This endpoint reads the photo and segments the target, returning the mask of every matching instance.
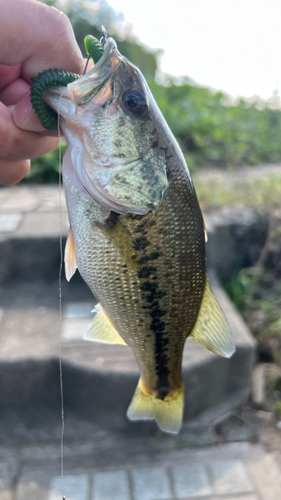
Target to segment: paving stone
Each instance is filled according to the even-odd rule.
[[[250,424],[242,419],[239,415],[231,415],[230,417],[224,420],[216,426],[216,433],[223,437],[226,442],[243,441],[247,441],[258,442],[258,431],[256,427],[252,424]]]
[[[252,492],[253,488],[249,480],[244,464],[240,461],[228,460],[223,461],[214,461],[209,464],[212,474],[213,480],[212,485],[214,489],[215,493],[220,494],[245,493]]]
[[[13,500],[12,483],[10,475],[10,473],[8,465],[0,463],[0,500]]]
[[[12,491],[10,490],[2,490],[1,485],[1,481],[0,484],[0,500],[14,500],[14,496]]]
[[[57,201],[53,201],[49,200],[51,201],[47,201],[44,203],[42,203],[38,209],[38,212],[52,212],[54,211],[58,213],[60,209],[65,212],[66,211],[66,207],[65,204],[60,207],[59,203],[55,202]]]
[[[249,450],[250,456],[248,459],[247,467],[257,489],[259,493],[259,497],[263,500],[277,500],[281,499],[281,472],[277,462],[272,454],[265,453],[260,446]]]
[[[47,486],[40,484],[34,480],[25,480],[18,485],[16,492],[15,500],[49,500],[49,494],[50,490]]]
[[[12,492],[13,482],[18,472],[18,464],[14,456],[4,452],[0,458],[0,500],[8,500],[12,499]]]
[[[7,200],[11,197],[11,189],[12,188],[8,187],[3,188],[1,185],[0,188],[0,208],[1,210],[1,205]]]
[[[62,339],[64,342],[79,341],[84,342],[83,337],[88,328],[90,324],[90,319],[74,318],[67,318],[62,321]]]
[[[40,204],[38,210],[41,211],[58,211],[61,205],[62,210],[65,211],[66,209],[66,204],[65,197],[63,189],[61,191],[61,200],[60,202],[59,190],[58,186],[54,186],[49,188],[40,186],[38,189],[37,194]]]
[[[212,490],[205,466],[201,464],[197,464],[193,465],[179,465],[172,468],[172,475],[174,482],[174,487],[177,500],[178,499],[194,497],[200,497],[211,494]]]
[[[131,500],[128,478],[126,471],[117,471],[115,472],[103,472],[95,474],[93,480],[93,491],[92,500]]]
[[[90,312],[93,310],[96,302],[93,296],[93,301],[91,302],[70,302],[66,304],[63,308],[63,316],[66,318],[92,318],[94,313]]]
[[[19,228],[16,233],[16,235],[22,238],[40,238],[57,237],[60,233],[60,225],[62,226],[62,235],[68,234],[69,222],[66,213],[62,213],[61,224],[60,223],[60,217],[58,212],[40,212],[42,213],[36,212],[25,213],[22,222]]]
[[[233,497],[234,496],[228,497],[230,496],[224,497],[220,497],[220,499],[218,500],[261,500],[255,495],[242,495],[244,496],[239,495],[237,498],[237,496]],[[210,500],[212,500],[211,498]]]
[[[40,206],[38,207],[38,211],[43,212],[47,212],[54,211],[58,213],[60,209],[65,212],[66,210],[66,203],[64,193],[62,189],[61,196],[61,200],[60,200],[58,188],[56,191],[52,192],[44,192],[40,191]]]
[[[280,470],[273,454],[265,452],[262,446],[243,443],[220,446],[198,450],[189,450],[181,451],[173,449],[158,449],[155,442],[140,447],[135,440],[120,441],[120,435],[115,443],[115,437],[110,435],[110,442],[105,445],[108,438],[100,437],[100,449],[93,460],[93,440],[97,444],[96,438],[86,430],[88,441],[87,449],[79,443],[65,448],[65,470],[72,471],[72,476],[65,476],[66,483],[62,486],[57,470],[59,466],[59,446],[53,449],[49,446],[42,455],[42,446],[38,446],[38,453],[21,454],[22,474],[16,496],[13,500],[62,500],[62,495],[66,495],[66,500],[129,500],[271,500],[281,500]],[[81,492],[81,483],[77,494],[74,485],[69,482],[69,478],[81,479],[86,477],[86,498]],[[120,470],[108,470],[108,466],[118,469],[125,458],[124,467],[131,466],[130,471]],[[49,478],[54,478],[60,482],[55,489]],[[99,469],[90,476],[85,476],[85,471],[89,471],[89,467],[93,470]],[[117,451],[124,447],[124,454],[121,459]],[[12,500],[11,498],[4,498],[0,500]],[[253,480],[253,489],[249,480]]]
[[[167,469],[163,468],[145,468],[138,470],[132,470],[133,488],[134,496],[135,500],[168,500],[172,498],[171,486],[168,474]]]
[[[9,213],[5,214],[0,214],[0,231],[3,232],[12,232],[16,230],[22,218],[22,214],[20,213],[7,214]]]
[[[34,196],[33,191],[31,194],[30,189],[28,194],[20,189],[16,195],[12,196],[4,201],[1,205],[1,211],[14,211],[25,212],[35,210],[37,207],[39,202],[38,197]]]
[[[54,477],[51,482],[51,491],[49,495],[49,500],[62,500],[62,495],[68,500],[88,500],[89,494],[89,479],[87,475],[83,474],[81,475],[70,475],[62,477]]]

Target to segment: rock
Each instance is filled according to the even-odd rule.
[[[260,363],[255,366],[253,371],[252,378],[252,400],[255,405],[260,405],[264,402],[265,396],[265,365],[264,363]]]
[[[255,443],[259,440],[257,428],[251,425],[246,422],[238,415],[234,415],[229,418],[216,426],[215,429],[218,435],[222,437],[226,442],[232,442],[249,441]]]
[[[199,448],[213,445],[218,444],[218,438],[214,431],[211,427],[200,427],[190,430],[183,430],[179,437],[176,445],[177,449],[194,448]]]
[[[256,414],[257,417],[264,420],[271,421],[274,419],[274,413],[270,412],[268,412],[260,410]]]

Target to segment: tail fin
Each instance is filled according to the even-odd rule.
[[[160,429],[166,432],[177,434],[179,431],[182,424],[184,401],[183,383],[176,393],[171,396],[167,395],[164,400],[159,399],[155,396],[144,392],[141,379],[140,379],[132,400],[127,412],[127,415],[130,420],[148,420],[155,419]]]

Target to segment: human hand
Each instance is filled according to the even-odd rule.
[[[28,173],[30,166],[30,159],[40,156],[55,149],[59,142],[56,130],[48,132],[44,129],[33,109],[30,100],[31,77],[36,76],[45,69],[57,68],[77,73],[82,73],[84,64],[81,52],[76,42],[70,21],[64,14],[56,9],[32,0],[0,0],[0,31],[1,35],[0,56],[0,184],[14,184],[18,182]]]

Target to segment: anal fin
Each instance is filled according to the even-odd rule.
[[[190,335],[190,337],[207,349],[220,356],[230,358],[235,351],[235,343],[224,314],[216,299],[210,286],[207,280],[198,318]]]
[[[105,312],[98,303],[93,311],[95,315],[88,329],[84,335],[84,340],[92,341],[97,342],[108,344],[127,345],[118,332],[114,327]]]

